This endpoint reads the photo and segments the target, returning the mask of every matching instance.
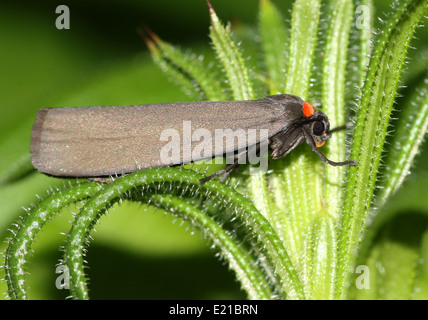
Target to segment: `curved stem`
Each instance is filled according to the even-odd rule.
[[[257,236],[257,240],[265,246],[260,249],[266,252],[266,256],[272,265],[281,281],[281,295],[294,299],[304,299],[304,294],[301,282],[280,239],[273,228],[248,199],[226,185],[216,181],[209,181],[202,185],[198,182],[204,177],[191,171],[173,168],[158,168],[139,171],[124,177],[110,184],[88,202],[77,217],[69,234],[64,257],[70,272],[70,288],[73,298],[87,299],[88,295],[83,264],[83,251],[91,228],[102,212],[129,193],[136,189],[155,187],[157,193],[166,192],[170,194],[177,185],[181,191],[201,194],[216,201],[216,203],[223,204],[235,210],[250,231]]]
[[[176,196],[155,194],[149,197],[150,203],[166,210],[173,208],[174,213],[191,220],[193,226],[197,226],[199,229],[203,230],[205,235],[222,251],[222,254],[229,263],[232,270],[235,270],[237,277],[243,287],[246,291],[250,299],[269,299],[273,298],[273,294],[268,283],[266,275],[258,268],[258,264],[251,255],[249,251],[243,246],[236,243],[216,221],[200,210],[186,201]]]
[[[60,191],[48,197],[42,201],[28,213],[22,222],[18,224],[18,230],[15,231],[5,254],[5,277],[8,287],[8,292],[11,299],[27,299],[26,283],[25,274],[26,276],[25,266],[28,259],[28,255],[31,250],[31,246],[38,233],[42,228],[55,214],[68,205],[86,199],[102,189],[102,185],[94,182],[90,182],[73,186],[67,190]]]
[[[369,209],[371,204],[378,175],[377,175],[394,100],[397,90],[399,79],[411,38],[427,6],[427,0],[415,0],[404,2],[390,19],[379,39],[372,56],[369,69],[363,91],[362,99],[357,121],[352,149],[351,158],[359,161],[358,165],[348,168],[348,179],[344,202],[342,230],[339,240],[339,256],[337,286],[337,298],[344,298],[346,293],[346,285],[355,260],[356,252],[366,227]]]

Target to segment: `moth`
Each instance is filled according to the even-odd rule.
[[[96,178],[128,173],[141,169],[183,164],[218,157],[233,153],[235,157],[233,162],[224,169],[202,180],[201,184],[219,175],[225,176],[239,164],[239,160],[248,154],[248,150],[266,142],[272,152],[273,159],[284,157],[304,141],[327,164],[334,166],[355,165],[357,161],[334,162],[326,158],[319,149],[331,136],[332,132],[343,128],[343,126],[330,130],[330,124],[326,115],[298,97],[290,94],[278,94],[256,100],[236,101],[215,101],[168,103],[126,106],[59,108],[43,108],[38,112],[32,132],[30,150],[34,167],[44,174],[60,177],[81,177]],[[199,153],[193,151],[201,146],[201,135],[192,135],[184,125],[189,123],[199,133],[203,132],[205,140],[214,139],[218,131],[237,133],[237,139],[226,139],[221,148],[212,148]],[[175,132],[180,139],[165,139],[165,132]],[[249,132],[263,132],[267,133],[248,140]],[[169,152],[165,159],[165,148],[167,144]],[[213,141],[203,141],[208,144]]]

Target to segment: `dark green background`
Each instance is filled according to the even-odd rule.
[[[147,25],[162,38],[185,49],[190,47],[194,51],[212,56],[208,35],[209,17],[205,0],[178,1],[174,0],[106,1],[62,1],[0,1],[0,176],[8,172],[28,154],[31,128],[36,112],[42,107],[140,104],[190,100],[153,63],[143,42],[136,32],[137,26]],[[236,299],[245,297],[226,265],[216,258],[198,232],[192,235],[189,227],[179,221],[172,225],[173,218],[158,211],[146,212],[146,207],[136,204],[127,204],[105,216],[96,230],[87,258],[89,264],[90,294],[93,299],[108,298],[182,299],[199,298],[204,299],[215,298]],[[55,265],[61,256],[59,248],[66,237],[58,233],[69,231],[71,212],[77,212],[76,208],[70,208],[46,227],[35,245],[30,268],[30,298],[44,299],[63,298],[68,294],[55,288]],[[0,187],[0,240],[4,240],[8,234],[9,225],[25,212],[21,208],[37,201],[36,193],[43,197],[50,186],[62,185],[60,180],[33,173],[23,179]],[[244,1],[212,0],[213,7],[222,21],[231,21],[233,25],[256,24],[258,0]],[[55,8],[63,3],[70,8],[71,30],[57,30]],[[426,171],[428,159],[426,153],[419,157],[416,173]],[[290,1],[275,1],[287,18]],[[381,1],[377,14],[388,9],[387,1]],[[420,43],[427,39],[425,32],[420,34]],[[2,282],[0,291],[7,289]]]

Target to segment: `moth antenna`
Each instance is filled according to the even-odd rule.
[[[328,131],[327,133],[330,134],[337,131],[344,130],[351,128],[353,124],[351,123],[353,122],[349,122],[341,126],[336,127]]]

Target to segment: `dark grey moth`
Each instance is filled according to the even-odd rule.
[[[39,171],[49,175],[61,177],[89,177],[94,178],[128,173],[141,169],[181,164],[222,156],[227,153],[234,152],[241,155],[250,148],[263,142],[261,136],[250,143],[243,139],[235,139],[226,144],[222,150],[214,150],[208,155],[195,156],[189,151],[201,142],[186,138],[183,126],[183,121],[191,121],[192,128],[202,128],[214,136],[215,129],[241,130],[246,133],[250,129],[268,129],[267,141],[274,159],[285,156],[305,140],[314,152],[326,163],[334,166],[355,165],[356,161],[335,162],[328,159],[318,150],[336,129],[331,130],[327,116],[297,96],[286,94],[278,94],[257,100],[243,101],[194,102],[105,107],[43,108],[38,113],[33,127],[30,150],[33,164]],[[160,138],[165,130],[173,130],[183,137],[173,146],[182,150],[166,164],[160,157],[166,142]],[[204,182],[216,176],[228,174],[238,164],[237,160],[225,169],[201,181]]]

